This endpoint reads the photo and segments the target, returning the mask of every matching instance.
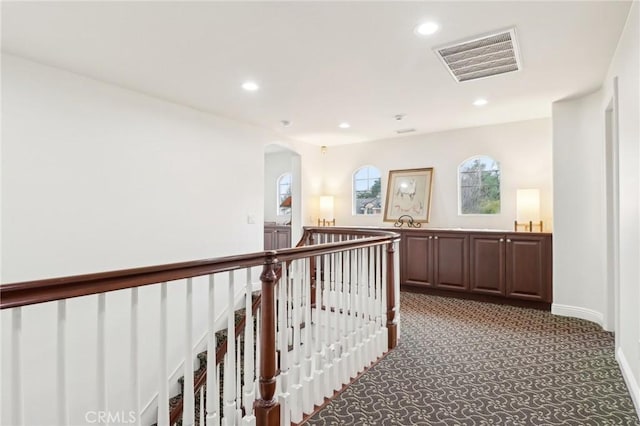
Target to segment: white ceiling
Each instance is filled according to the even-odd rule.
[[[395,137],[395,130],[413,127],[420,133],[550,116],[552,101],[596,89],[603,80],[630,7],[630,2],[608,1],[534,2],[402,2],[398,1],[374,2],[230,2],[2,2],[2,50],[195,108],[275,130],[284,136],[320,145],[333,145]],[[457,84],[431,49],[451,42],[516,26],[523,71]],[[412,33],[415,25],[426,20],[436,20],[442,28],[431,37],[419,38]],[[239,87],[248,78],[259,82],[261,90],[249,94]],[[476,97],[486,97],[490,103],[482,109],[471,105]],[[336,126],[346,120],[353,126],[345,131]],[[403,121],[395,121],[395,114],[407,114]],[[290,120],[293,125],[283,128],[279,121]]]

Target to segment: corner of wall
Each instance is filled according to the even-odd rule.
[[[636,410],[637,415],[640,419],[640,385],[635,379],[630,366],[627,360],[621,347],[616,350],[616,359],[619,365],[624,379],[629,391]]]
[[[604,329],[604,318],[603,314],[594,310],[575,306],[554,303],[552,304],[551,313],[554,315],[569,317],[573,317],[593,322],[597,324]]]

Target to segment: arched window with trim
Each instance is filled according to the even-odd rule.
[[[498,162],[491,157],[484,155],[479,155],[470,158],[462,162],[458,169],[459,201],[459,213],[463,215],[468,214],[496,214],[500,213],[500,166]]]
[[[291,194],[292,174],[289,172],[287,172],[278,177],[277,182],[277,216],[285,216],[291,213]]]
[[[381,213],[381,175],[380,170],[373,166],[364,166],[353,172],[353,215],[373,215]]]

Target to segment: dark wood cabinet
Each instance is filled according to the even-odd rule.
[[[289,225],[284,225],[264,224],[264,250],[274,250],[286,248],[291,248],[291,229]]]
[[[433,291],[454,292],[494,300],[522,300],[541,303],[546,307],[552,302],[552,259],[551,234],[535,233],[512,233],[467,231],[399,230],[402,236],[401,251],[401,284]]]
[[[541,236],[529,236],[518,234],[506,234],[506,296],[513,298],[550,302],[551,264],[550,247],[546,238]]]
[[[433,249],[434,256],[433,260],[434,268],[434,281],[437,288],[459,291],[467,291],[469,287],[469,239],[468,235],[460,233],[451,234],[447,233],[436,233],[433,237],[434,251]]]
[[[474,234],[470,236],[471,245],[470,266],[470,290],[475,293],[505,296],[506,287],[505,280],[506,275],[505,266],[505,237],[502,235],[478,235]]]
[[[431,260],[433,257],[433,234],[422,234],[420,235],[405,235],[402,240],[401,255],[401,282],[403,283],[429,287],[433,285],[433,263]]]
[[[401,283],[427,287],[443,288],[465,292],[468,288],[468,236],[463,234],[435,233],[426,232],[418,234],[404,234],[401,252]]]

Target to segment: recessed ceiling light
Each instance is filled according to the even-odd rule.
[[[478,107],[487,105],[488,103],[488,101],[486,99],[482,98],[477,98],[473,103],[473,105]]]
[[[416,35],[423,36],[431,35],[438,31],[440,25],[435,22],[427,22],[421,24],[416,27],[414,31]]]
[[[252,81],[247,81],[242,84],[242,88],[247,91],[257,91],[259,88],[258,84]]]
[[[338,127],[343,129],[347,129],[351,127],[349,123],[345,122],[341,122],[343,123],[340,123]]]

